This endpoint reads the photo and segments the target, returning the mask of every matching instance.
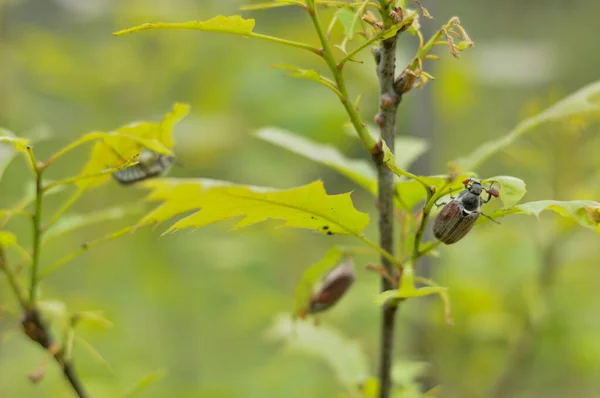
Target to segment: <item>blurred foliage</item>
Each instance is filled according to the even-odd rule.
[[[355,186],[331,171],[254,139],[252,132],[266,125],[277,125],[316,141],[333,144],[350,157],[366,157],[358,142],[344,133],[345,114],[333,95],[320,86],[285,77],[268,66],[285,62],[321,69],[314,56],[275,45],[243,39],[176,32],[154,32],[117,39],[110,32],[149,21],[206,20],[217,14],[235,14],[242,1],[146,1],[0,0],[0,125],[32,140],[49,125],[53,136],[37,144],[43,159],[87,131],[102,131],[139,119],[157,120],[175,102],[191,103],[192,114],[178,126],[175,151],[182,164],[173,168],[172,176],[210,178],[286,189],[323,178],[329,194],[351,191]],[[306,267],[321,258],[331,244],[346,242],[341,238],[261,226],[226,235],[227,227],[219,224],[191,233],[158,238],[159,232],[144,228],[82,255],[46,279],[42,293],[55,310],[79,313],[100,308],[114,326],[107,330],[95,322],[81,323],[76,337],[88,342],[73,345],[78,368],[92,396],[117,396],[125,392],[150,397],[332,397],[344,389],[335,372],[323,362],[285,350],[265,335],[276,315],[294,308],[294,288]],[[502,226],[487,224],[477,228],[459,244],[441,249],[432,271],[452,297],[454,326],[446,325],[439,300],[409,301],[399,313],[397,382],[409,391],[418,376],[427,389],[433,379],[443,385],[443,396],[471,397],[488,396],[595,396],[599,388],[600,358],[597,279],[598,236],[568,219],[541,215],[541,220],[516,216],[504,219]],[[444,170],[448,159],[455,159],[506,132],[522,117],[532,116],[597,77],[600,54],[588,50],[595,38],[588,33],[600,9],[595,0],[572,1],[428,2],[428,10],[443,22],[457,13],[478,45],[456,65],[451,59],[435,64],[432,109],[416,106],[417,89],[405,97],[400,112],[400,133],[408,134],[419,117],[434,119],[432,170]],[[477,170],[479,175],[514,175],[528,182],[527,200],[599,200],[598,123],[590,119],[543,125]],[[40,386],[29,383],[27,373],[36,369],[46,355],[17,331],[13,300],[3,278],[0,282],[0,396],[70,397],[57,367],[50,365]],[[378,339],[379,311],[373,303],[378,276],[357,266],[357,280],[346,298],[320,319],[361,344],[367,374],[374,374]],[[47,241],[43,265],[48,266],[80,247],[139,219],[127,212],[121,215]],[[303,13],[288,7],[251,13],[265,33],[317,43]],[[363,65],[348,65],[352,94],[362,94],[361,113],[366,121],[376,112],[377,98],[371,56],[362,54]],[[93,210],[134,203],[144,194],[109,183],[77,203],[72,213],[87,214]],[[0,184],[0,208],[14,208],[32,188],[23,183],[31,175],[24,161],[10,163]],[[76,174],[87,160],[85,151],[75,151],[56,165],[52,177],[57,180]],[[30,246],[30,222],[16,215],[9,224],[21,246]],[[409,61],[418,45],[412,36],[402,37],[400,63]],[[359,189],[352,195],[358,210],[372,210],[374,198]],[[58,191],[46,200],[49,215],[69,197]],[[10,251],[9,258],[18,263],[23,253]],[[366,264],[373,257],[359,256],[356,264]],[[345,32],[341,26],[333,33],[342,41]],[[0,171],[5,158],[0,152]]]

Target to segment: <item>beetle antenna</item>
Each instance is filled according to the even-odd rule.
[[[489,216],[483,213],[479,213],[482,215],[492,221],[499,225],[502,224]]]

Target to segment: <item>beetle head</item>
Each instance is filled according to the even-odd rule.
[[[465,180],[464,179],[463,183],[466,189],[471,193],[478,196],[481,194],[482,190],[481,182],[478,180],[474,178],[469,178]]]

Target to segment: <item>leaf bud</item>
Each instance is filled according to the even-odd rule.
[[[396,79],[394,82],[394,91],[400,96],[406,93],[412,89],[418,76],[410,69],[405,69]]]

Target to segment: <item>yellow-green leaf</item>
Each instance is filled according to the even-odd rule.
[[[193,21],[177,23],[167,23],[161,22],[151,23],[147,23],[112,33],[116,36],[147,30],[165,29],[178,30],[194,30],[246,36],[251,36],[255,23],[255,19],[245,19],[238,15],[232,16],[218,16],[206,21]]]
[[[20,151],[24,152],[27,151],[27,147],[29,144],[29,140],[22,138],[18,137],[10,131],[2,128],[0,128],[0,181],[3,175],[6,168],[16,155]]]
[[[341,248],[334,246],[328,250],[324,257],[316,263],[307,268],[304,272],[301,279],[296,288],[295,299],[295,316],[305,311],[310,299],[314,292],[315,285],[343,259],[344,252]]]
[[[483,185],[489,182],[497,182],[499,186],[498,190],[500,194],[500,198],[503,202],[504,208],[509,208],[515,206],[522,198],[526,192],[526,185],[524,181],[515,177],[507,176],[496,176],[482,181]],[[496,189],[497,185],[495,183],[494,188]]]
[[[269,334],[272,339],[284,341],[290,350],[304,353],[322,359],[331,367],[339,381],[344,385],[353,388],[365,381],[368,376],[368,358],[357,342],[350,340],[338,331],[325,325],[315,326],[313,322],[296,320],[292,321],[290,316],[283,315],[277,318]]]
[[[344,97],[337,88],[335,83],[329,79],[321,75],[317,72],[313,70],[308,69],[303,69],[290,65],[273,65],[274,68],[285,70],[289,71],[286,76],[294,78],[309,80],[316,82],[328,88],[340,97]]]
[[[466,157],[460,158],[455,162],[464,170],[473,170],[486,160],[493,155],[509,146],[521,136],[534,130],[534,128],[544,123],[568,119],[576,117],[585,117],[596,114],[600,112],[600,81],[590,84],[561,100],[537,115],[524,120],[516,126],[513,130],[503,137],[488,142],[481,145]]]
[[[75,314],[80,321],[85,321],[97,324],[102,326],[106,328],[112,327],[113,323],[104,316],[102,312],[96,311],[80,311]]]
[[[15,235],[13,233],[6,231],[0,231],[0,247],[9,247],[13,246],[17,244],[17,240]]]
[[[110,173],[105,173],[105,171],[124,165],[135,160],[136,156],[145,148],[164,155],[173,156],[171,149],[174,145],[173,134],[173,127],[189,113],[189,106],[185,104],[175,104],[170,112],[166,114],[161,122],[145,122],[131,123],[111,132],[95,132],[84,135],[81,139],[70,145],[66,149],[77,146],[89,141],[97,141],[92,148],[90,158],[78,176],[77,184],[80,189],[89,189],[102,184],[110,179]]]
[[[0,129],[0,143],[6,143],[10,144],[18,151],[27,152],[30,142],[29,140],[25,138],[17,137],[9,131],[5,129]]]
[[[414,298],[421,297],[433,294],[438,294],[444,305],[445,320],[448,324],[452,324],[450,301],[447,292],[447,288],[438,285],[431,280],[419,277],[414,275],[414,269],[412,263],[406,263],[403,269],[399,288],[394,290],[389,290],[379,294],[375,299],[375,302],[380,305],[384,304],[389,300],[398,300],[408,298]],[[415,281],[427,285],[418,289],[415,285]]]
[[[99,223],[114,220],[118,220],[132,214],[139,213],[141,210],[139,205],[125,207],[119,206],[103,209],[95,212],[83,214],[66,214],[47,231],[44,235],[44,241],[49,240],[88,226]]]
[[[103,365],[112,373],[114,372],[108,361],[104,357],[86,340],[76,335],[74,338],[75,343],[77,343],[82,349],[88,353],[88,355],[99,363]]]
[[[532,202],[524,203],[508,209],[504,209],[493,212],[490,216],[494,218],[502,217],[511,214],[521,214],[534,215],[538,218],[540,213],[546,210],[552,211],[564,217],[572,219],[582,226],[591,229],[595,229],[597,233],[600,233],[600,202],[584,200],[564,201],[546,200]]]
[[[363,160],[348,159],[335,147],[331,145],[317,143],[306,138],[281,129],[270,127],[259,130],[255,135],[261,139],[288,150],[316,162],[329,166],[360,185],[375,195],[377,191],[377,185],[376,174],[370,163]]]
[[[196,212],[176,222],[167,232],[192,227],[196,228],[236,217],[243,217],[233,229],[245,227],[271,219],[277,219],[285,221],[283,226],[310,229],[329,235],[339,234],[360,236],[369,222],[369,216],[355,209],[349,193],[337,195],[327,195],[321,180],[304,186],[285,190],[271,188],[237,185],[227,182],[204,179],[190,180],[158,179],[144,183],[143,186],[152,190],[148,200],[164,202],[159,207],[144,218],[139,225],[163,222],[172,217],[190,211]]]
[[[123,395],[123,398],[137,397],[143,391],[149,387],[153,384],[163,379],[166,375],[166,371],[161,369],[150,373],[144,376],[130,387],[126,391]]]
[[[395,164],[400,168],[406,170],[421,156],[429,149],[429,144],[424,140],[420,138],[411,136],[397,135],[395,138]],[[371,136],[375,141],[379,141],[380,134],[377,126],[370,124],[365,125]],[[348,124],[345,130],[347,134],[357,138],[359,138],[354,127],[350,124]]]
[[[358,21],[360,20],[360,16],[354,11],[348,8],[341,8],[336,11],[335,15],[343,26],[345,36],[350,40],[353,40],[354,36],[358,31],[361,25]]]
[[[396,136],[395,141],[395,164],[402,169],[407,169],[420,157],[429,149],[429,146],[425,140],[416,137],[406,136]]]

